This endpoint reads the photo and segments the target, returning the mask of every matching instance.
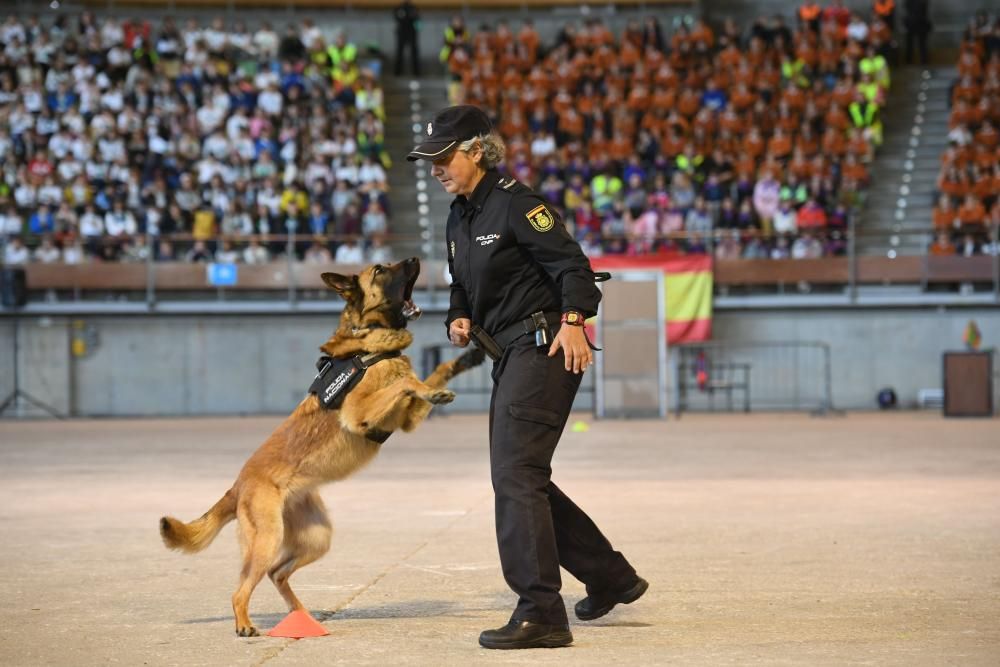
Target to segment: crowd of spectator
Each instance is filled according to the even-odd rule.
[[[508,144],[507,171],[523,181],[536,185],[562,214],[588,253],[712,252],[718,257],[813,257],[845,253],[845,232],[869,182],[868,166],[881,140],[881,114],[890,80],[888,61],[893,28],[878,12],[868,21],[836,1],[791,28],[780,16],[760,18],[745,32],[728,20],[718,32],[700,20],[676,22],[668,35],[655,17],[630,22],[617,38],[599,18],[565,27],[552,44],[544,45],[529,19],[515,31],[504,20],[471,33],[457,17],[449,26],[441,55],[455,83],[456,98],[489,109]]]
[[[941,170],[938,180],[938,198],[933,211],[933,223],[937,233],[929,252],[938,255],[997,254],[996,238],[991,236],[1000,225],[1000,115],[1000,19],[980,12],[971,19],[963,37],[957,65],[958,77],[951,89],[948,146],[941,157]]]
[[[156,260],[266,262],[290,248],[298,261],[385,261],[388,252],[383,237],[389,231],[383,101],[378,60],[369,61],[341,32],[331,40],[309,19],[287,26],[281,35],[265,21],[254,31],[238,20],[229,26],[218,17],[205,26],[188,19],[181,28],[170,18],[161,21],[101,19],[86,11],[75,18],[60,14],[50,26],[33,17],[8,16],[0,25],[0,229],[6,263],[146,260],[152,252]],[[296,242],[285,243],[293,231]]]

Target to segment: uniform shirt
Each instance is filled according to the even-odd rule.
[[[596,314],[601,296],[588,260],[561,221],[546,205],[542,197],[514,179],[492,170],[485,174],[470,197],[458,196],[452,203],[447,226],[448,260],[452,278],[450,306],[446,321],[447,328],[454,319],[466,317],[492,335],[538,311],[580,311],[588,317]]]

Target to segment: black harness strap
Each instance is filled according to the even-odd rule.
[[[316,395],[323,407],[329,409],[339,409],[345,397],[357,384],[363,377],[367,369],[382,360],[398,357],[402,354],[398,351],[376,353],[345,358],[334,358],[327,356],[320,357],[316,364],[318,372],[309,388],[309,393]]]

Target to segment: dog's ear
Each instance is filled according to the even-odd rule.
[[[346,301],[351,301],[359,292],[360,287],[357,275],[347,276],[329,272],[321,274],[321,277],[327,286],[336,291]]]

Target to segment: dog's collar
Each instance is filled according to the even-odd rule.
[[[316,364],[318,372],[309,388],[309,393],[316,395],[321,405],[328,409],[339,409],[345,397],[360,381],[368,368],[382,360],[399,357],[402,353],[398,350],[385,352],[353,355],[349,357],[332,357],[325,355],[320,357]]]

